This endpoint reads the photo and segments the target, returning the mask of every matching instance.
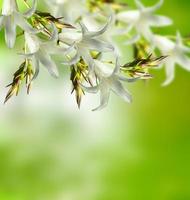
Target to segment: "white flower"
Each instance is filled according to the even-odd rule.
[[[120,56],[121,55],[121,51],[119,47],[119,46],[115,40],[114,42],[114,36],[120,35],[122,35],[118,33],[118,29],[115,25],[115,16],[114,14],[110,12],[109,14],[112,16],[112,21],[108,29],[100,38],[109,43],[113,46],[114,46],[116,54]],[[99,29],[102,25],[102,24],[105,20],[105,16],[98,15],[98,13],[94,14],[92,14],[84,15],[82,19],[83,22],[90,32],[91,31],[95,31]]]
[[[94,71],[94,61],[90,53],[90,51],[107,52],[109,52],[114,51],[114,47],[110,44],[99,39],[97,38],[100,36],[105,33],[108,27],[111,22],[111,17],[110,20],[108,22],[101,30],[97,31],[89,31],[86,26],[82,23],[80,23],[82,31],[82,33],[78,33],[76,32],[74,33],[70,32],[69,33],[67,29],[65,34],[63,31],[60,35],[60,37],[62,41],[66,41],[68,43],[74,42],[73,48],[74,47],[76,51],[76,52],[74,57],[72,58],[67,62],[63,62],[63,64],[68,65],[70,65],[69,66],[77,63],[80,60],[81,56],[88,65],[89,69],[90,72]]]
[[[159,9],[162,5],[163,4],[163,0],[160,0],[155,6],[149,7],[144,7],[144,5],[139,1],[141,0],[135,0],[136,5],[138,9],[139,10],[124,11],[117,14],[116,18],[120,21],[125,23],[128,24],[128,27],[124,30],[126,34],[127,33],[133,29],[135,29],[137,33],[129,42],[129,44],[138,41],[140,38],[142,36],[149,41],[150,40],[151,40],[153,34],[150,28],[153,27],[160,27],[170,25],[172,24],[172,21],[168,18],[163,16],[155,15],[154,12]]]
[[[64,17],[64,20],[68,23],[74,24],[77,19],[78,19],[86,12],[85,7],[85,0],[47,0],[49,1],[45,0],[45,2],[49,4],[51,9],[53,13],[56,17]]]
[[[39,66],[40,62],[44,67],[46,67],[50,74],[54,77],[58,77],[59,75],[59,73],[57,67],[55,63],[52,59],[50,55],[60,54],[64,54],[68,52],[71,49],[69,48],[58,47],[56,43],[58,37],[56,28],[54,26],[54,30],[52,34],[51,38],[48,42],[44,42],[40,41],[38,37],[36,35],[26,32],[25,33],[25,39],[29,52],[28,54],[24,54],[25,57],[31,58],[36,69],[35,74],[33,79],[35,79],[37,76],[39,72]]]
[[[87,87],[83,86],[84,90],[90,93],[98,93],[96,92],[100,91],[100,105],[96,108],[92,110],[94,111],[100,110],[107,106],[109,100],[110,92],[112,91],[117,95],[126,101],[130,103],[132,100],[132,98],[130,94],[123,86],[121,82],[122,81],[128,82],[132,82],[136,80],[135,78],[128,79],[120,74],[120,65],[117,57],[116,62],[115,68],[111,73],[107,70],[110,68],[100,61],[96,60],[95,61],[95,68],[96,76],[98,77],[99,83],[97,86],[91,87]]]
[[[25,31],[31,32],[35,32],[34,30],[29,24],[26,20],[25,18],[32,16],[36,9],[37,4],[37,0],[33,0],[33,5],[28,11],[23,14],[19,13],[17,4],[16,0],[4,0],[3,3],[2,11],[2,15],[0,17],[0,30],[4,25],[5,29],[5,39],[6,43],[9,48],[13,48],[15,43],[16,37],[16,29],[17,25],[22,29]]]
[[[178,31],[176,38],[176,42],[174,42],[171,40],[163,36],[154,36],[154,45],[160,50],[163,55],[168,55],[168,58],[165,60],[166,74],[167,77],[165,83],[164,81],[163,86],[167,86],[168,85],[174,80],[175,74],[175,65],[178,64],[183,68],[189,71],[190,71],[190,58],[185,54],[190,52],[190,48],[186,47],[183,43],[180,33]]]

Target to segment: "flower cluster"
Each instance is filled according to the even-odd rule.
[[[154,68],[160,65],[165,66],[167,79],[162,85],[167,85],[173,81],[176,63],[190,72],[190,58],[187,56],[190,51],[188,40],[182,38],[179,32],[173,37],[157,35],[152,31],[152,27],[160,27],[172,25],[172,20],[167,17],[154,14],[163,5],[163,0],[161,0],[155,5],[151,7],[145,7],[140,0],[135,0],[137,10],[130,10],[128,4],[123,3],[119,3],[115,0],[44,0],[44,4],[47,8],[47,12],[38,11],[38,1],[20,0],[4,0],[2,6],[2,13],[0,17],[0,29],[4,29],[6,44],[8,48],[14,48],[16,40],[18,36],[23,36],[23,52],[18,53],[23,57],[24,61],[14,75],[13,82],[8,85],[10,88],[6,97],[5,103],[15,94],[17,95],[21,84],[25,80],[28,94],[31,88],[31,83],[37,78],[41,66],[44,66],[53,77],[59,77],[59,69],[52,55],[58,55],[62,58],[59,67],[66,67],[70,68],[70,79],[73,86],[72,92],[75,92],[77,104],[80,108],[82,98],[85,93],[100,93],[100,104],[94,110],[99,110],[105,107],[108,103],[110,92],[113,92],[127,102],[131,102],[132,98],[128,90],[125,88],[124,83],[132,83],[144,79],[151,79],[152,75],[148,72],[150,68]],[[129,45],[133,47],[134,51],[134,61],[123,64],[120,62],[121,50],[113,38],[121,36],[126,38],[125,45]],[[26,12],[21,12],[19,5],[25,5]],[[21,29],[21,33],[17,32]]]

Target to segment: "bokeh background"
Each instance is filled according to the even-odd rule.
[[[112,94],[109,106],[101,112],[90,112],[98,103],[98,97],[88,95],[83,102],[81,110],[78,110],[74,100],[74,96],[70,95],[69,71],[65,68],[59,80],[53,80],[43,68],[40,75],[33,85],[31,96],[26,95],[24,89],[17,98],[13,98],[7,105],[2,105],[7,90],[4,86],[11,81],[13,73],[20,62],[15,50],[8,50],[5,46],[3,36],[1,32],[0,45],[0,168],[0,200],[190,200],[190,194],[190,74],[179,67],[176,67],[176,81],[166,88],[162,88],[161,84],[165,78],[164,70],[157,70],[153,72],[155,78],[148,83],[140,82],[128,86],[133,95],[134,101],[130,106]],[[166,0],[159,12],[170,17],[174,20],[174,26],[155,31],[161,34],[175,34],[177,29],[185,36],[190,34],[189,18],[190,0]],[[146,5],[153,5],[157,0],[142,0]],[[124,47],[126,58],[131,60],[129,50]],[[18,39],[16,49],[20,50],[22,42]],[[130,6],[134,6],[133,0],[127,0]]]

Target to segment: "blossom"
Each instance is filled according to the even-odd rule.
[[[21,13],[18,7],[17,0],[3,0],[2,13],[0,16],[0,29],[4,28],[6,45],[12,49],[16,41],[17,31],[17,25],[21,28],[21,35],[24,34],[24,46],[20,46],[24,51],[23,55],[24,59],[18,70],[14,73],[13,81],[9,84],[10,88],[6,97],[5,102],[15,94],[17,95],[21,85],[25,80],[28,94],[30,90],[32,81],[39,75],[40,65],[45,67],[53,77],[58,77],[59,73],[57,66],[51,55],[61,55],[65,62],[59,61],[70,68],[70,78],[73,87],[71,92],[75,91],[77,104],[79,108],[85,91],[91,93],[100,93],[100,102],[94,111],[103,109],[108,103],[111,92],[113,92],[125,101],[130,103],[132,100],[131,93],[123,86],[127,82],[133,82],[139,79],[148,79],[152,78],[149,69],[159,65],[162,60],[166,70],[166,80],[162,85],[167,85],[173,81],[175,74],[175,66],[178,64],[185,69],[190,71],[190,59],[188,55],[190,48],[184,45],[180,33],[177,33],[176,41],[163,36],[155,35],[151,28],[166,26],[173,23],[168,17],[158,15],[154,13],[162,6],[164,0],[158,0],[157,4],[151,7],[145,7],[140,0],[133,0],[136,4],[137,10],[124,10],[126,4],[121,3],[117,4],[112,0],[50,0],[44,0],[44,3],[48,4],[51,11],[43,10],[45,11],[36,10],[37,4],[37,0],[33,0],[31,8],[27,0],[20,1],[29,8],[27,12]],[[120,36],[124,34],[131,37],[126,44],[134,44],[134,60],[121,66],[118,58],[120,54],[119,47],[116,43],[115,36]],[[159,57],[152,57],[151,54],[157,54],[159,52]],[[110,15],[111,17],[107,20]]]
[[[125,77],[120,74],[120,66],[118,58],[117,57],[114,70],[110,73],[109,71],[108,73],[108,67],[102,62],[98,60],[95,60],[95,68],[96,76],[98,77],[99,83],[97,86],[91,87],[87,87],[83,86],[84,90],[90,93],[98,93],[96,92],[100,91],[100,105],[96,108],[92,110],[95,111],[100,110],[107,106],[109,100],[110,94],[111,90],[112,91],[117,95],[123,99],[125,101],[130,103],[132,100],[132,98],[128,90],[125,89],[121,82],[123,81],[126,82],[132,82],[136,80],[136,78],[130,78],[130,79]]]
[[[73,23],[74,24],[76,20],[80,18],[85,12],[85,0],[45,0],[45,2],[49,4],[53,12],[56,17],[64,17],[64,20],[69,23]]]
[[[117,43],[114,39],[115,36],[121,35],[119,30],[118,29],[115,25],[115,14],[110,12],[109,15],[110,16],[111,14],[112,18],[112,21],[109,27],[105,33],[101,36],[101,39],[109,43],[113,46],[114,46],[115,53],[118,55],[122,55],[121,51]],[[107,20],[107,15],[106,17],[101,15],[95,14],[87,14],[89,15],[84,15],[82,19],[83,22],[90,32],[91,31],[95,31],[101,27],[103,22],[105,21],[105,17]]]
[[[69,48],[58,47],[56,44],[57,38],[58,38],[56,30],[54,26],[54,30],[53,32],[50,40],[46,42],[42,42],[36,35],[26,32],[25,33],[25,39],[29,52],[28,54],[24,54],[25,57],[31,58],[36,69],[34,76],[34,78],[36,78],[39,72],[39,65],[40,63],[44,66],[46,67],[50,74],[54,77],[58,77],[59,73],[57,67],[55,63],[52,59],[50,55],[56,54],[60,54],[67,53],[68,50],[69,52]]]
[[[136,5],[138,9],[139,10],[123,11],[118,13],[116,17],[118,21],[119,21],[129,25],[128,26],[124,31],[126,33],[130,32],[133,29],[135,29],[137,33],[136,34],[129,42],[129,43],[133,43],[139,40],[141,36],[142,36],[149,41],[152,37],[153,34],[150,28],[153,27],[160,27],[170,25],[172,24],[172,22],[168,17],[156,15],[153,13],[156,11],[162,6],[164,0],[160,0],[157,4],[151,7],[146,7],[139,1],[141,0],[135,0]]]
[[[107,24],[102,28],[98,31],[89,31],[87,27],[81,22],[80,24],[82,33],[75,32],[77,31],[75,30],[70,32],[69,33],[67,29],[65,33],[64,30],[60,35],[60,39],[68,43],[74,42],[74,43],[73,47],[76,51],[75,55],[68,61],[62,63],[70,66],[77,63],[80,60],[81,56],[88,66],[91,73],[94,69],[94,61],[91,55],[90,51],[107,52],[109,52],[114,51],[114,47],[110,44],[106,42],[99,39],[97,38],[106,32],[111,22],[111,18],[110,18]]]
[[[17,25],[22,29],[25,31],[30,32],[35,32],[34,30],[29,24],[26,20],[25,18],[30,18],[28,17],[32,16],[36,9],[37,4],[37,0],[33,0],[33,4],[31,8],[26,12],[23,14],[19,13],[17,4],[16,0],[4,0],[3,3],[2,11],[2,15],[0,17],[0,30],[4,25],[5,29],[5,39],[6,43],[9,48],[13,48],[15,43],[16,37],[16,29]]]
[[[155,36],[154,37],[154,45],[160,50],[163,55],[168,55],[168,57],[165,61],[166,73],[166,79],[164,83],[163,82],[163,86],[167,86],[168,85],[174,80],[175,76],[175,65],[178,64],[183,68],[186,70],[190,71],[190,58],[185,54],[190,52],[190,48],[184,45],[180,34],[181,33],[177,32],[176,41],[177,42],[174,42],[166,37],[157,35]]]

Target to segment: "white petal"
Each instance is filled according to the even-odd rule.
[[[22,28],[23,30],[28,32],[31,33],[35,34],[39,32],[39,31],[34,29],[24,18],[20,13],[16,13],[16,11],[14,14],[15,20],[18,26],[20,26],[21,30]]]
[[[35,12],[37,7],[37,0],[33,0],[32,6],[28,11],[23,14],[24,17],[28,18],[32,16]]]
[[[110,44],[106,42],[96,39],[86,39],[82,42],[85,46],[86,44],[86,46],[89,50],[93,50],[103,52],[107,52],[114,51],[114,47]]]
[[[96,13],[95,16],[90,14],[86,14],[88,15],[84,15],[82,19],[83,22],[90,32],[95,31],[97,31],[99,29],[100,25],[97,21],[96,18]]]
[[[134,24],[138,19],[139,21],[140,13],[140,12],[135,10],[133,11],[126,11],[118,13],[116,17],[117,19],[118,20],[125,23],[130,24]]]
[[[119,28],[121,29],[117,28],[116,31],[115,29],[113,35],[123,35],[128,33],[133,29],[134,25],[132,24],[130,24],[124,28]]]
[[[190,48],[184,45],[180,47],[183,52],[186,53],[190,53]]]
[[[93,109],[93,111],[97,111],[101,110],[107,106],[109,99],[110,93],[110,89],[106,87],[105,88],[103,84],[100,89],[100,104],[97,108]]]
[[[141,30],[142,29],[140,32],[144,38],[148,41],[152,41],[153,36],[154,36],[150,28],[151,27],[145,26],[141,26]]]
[[[16,25],[13,17],[11,16],[6,16],[5,21],[5,39],[6,43],[9,48],[13,48],[15,43],[16,37]]]
[[[2,10],[2,15],[3,15],[7,16],[12,15],[13,12],[17,10],[17,5],[16,0],[5,0],[3,1]]]
[[[37,58],[35,56],[33,59],[33,64],[35,68],[35,72],[33,77],[32,80],[35,80],[37,77],[39,73],[40,69],[39,64],[39,60],[35,59]]]
[[[92,93],[97,93],[99,90],[99,86],[87,87],[86,87],[82,85],[81,87],[83,88],[85,92]]]
[[[178,48],[185,53],[189,53],[190,52],[190,48],[186,46],[183,44],[183,40],[181,35],[179,31],[177,31],[176,38],[176,48]]]
[[[75,46],[75,44],[72,44],[70,47],[66,48],[58,46],[54,44],[49,43],[51,44],[46,43],[48,44],[43,45],[45,44],[41,45],[41,48],[45,49],[47,53],[48,52],[50,54],[56,55],[54,54],[62,54],[66,55],[73,51]]]
[[[117,77],[118,77],[120,81],[124,81],[130,83],[136,82],[136,81],[140,79],[139,77],[133,78],[128,78],[122,75],[118,75]]]
[[[135,35],[131,38],[127,40],[124,44],[127,45],[131,45],[135,43],[139,40],[140,40],[141,36],[140,34],[137,34]]]
[[[176,36],[176,44],[180,46],[183,44],[181,34],[179,31],[177,31]]]
[[[82,22],[78,23],[80,24],[82,33],[84,35],[86,35],[89,31],[85,24]]]
[[[23,53],[22,53],[17,54],[25,57],[23,58],[29,58],[27,59],[31,58],[29,59],[34,58],[32,57],[36,54],[34,53],[25,53],[27,54]]]
[[[30,53],[34,53],[38,51],[40,47],[40,44],[38,39],[36,35],[31,34],[27,32],[25,32],[25,40],[30,52]]]
[[[75,56],[68,61],[66,61],[62,62],[62,64],[70,66],[76,64],[80,59],[80,54],[77,52]]]
[[[93,59],[90,54],[88,50],[84,49],[79,49],[81,55],[85,62],[88,66],[89,70],[89,74],[92,74],[90,73],[94,72],[94,66],[95,64]]]
[[[59,34],[59,39],[64,42],[68,43],[72,43],[77,41],[81,41],[82,38],[82,34],[77,32],[75,29],[64,29],[63,28],[62,33]]]
[[[115,67],[112,74],[113,75],[118,74],[120,71],[120,66],[121,66],[119,62],[119,58],[117,56],[116,61]]]
[[[146,8],[146,9],[148,12],[152,12],[152,13],[156,11],[161,8],[164,2],[164,0],[160,0],[158,3],[151,7]]]
[[[129,92],[125,89],[124,88],[120,82],[118,81],[114,81],[112,85],[112,89],[114,93],[126,101],[126,102],[131,103],[132,101],[132,97]]]
[[[56,49],[54,49],[57,44],[58,47],[57,43],[58,39],[58,32],[54,24],[52,23],[51,25],[53,26],[51,26],[53,30],[52,32],[49,40],[44,42],[41,42],[41,46],[40,44],[41,47],[46,49],[47,52],[47,48],[50,52],[50,49],[52,53],[54,51],[52,50],[51,49],[51,48],[55,50]]]
[[[4,21],[4,16],[0,16],[0,29],[1,31]]]
[[[187,56],[183,54],[179,55],[177,58],[177,62],[180,66],[186,70],[190,71],[190,58]]]
[[[95,69],[96,75],[99,77],[103,77],[101,76],[106,77],[110,77],[113,73],[113,69],[109,68],[111,67],[106,64],[100,61],[95,59],[94,61],[95,65]]]
[[[135,3],[137,7],[139,10],[143,10],[145,8],[143,4],[142,4],[140,0],[135,0]]]
[[[151,16],[149,20],[150,27],[151,26],[157,27],[164,26],[172,25],[173,21],[169,18],[164,16],[154,15],[155,16]]]
[[[167,61],[166,66],[165,64],[166,70],[166,79],[164,83],[163,82],[162,86],[167,86],[174,80],[175,76],[175,63],[171,61]]]
[[[159,36],[157,35],[153,37],[153,42],[156,47],[161,50],[163,54],[167,53],[166,54],[171,51],[175,48],[175,43],[166,37],[162,36]]]
[[[98,31],[93,31],[95,32],[91,31],[93,32],[87,32],[89,31],[85,32],[85,34],[83,35],[90,37],[96,37],[101,35],[106,32],[109,26],[110,26],[112,22],[112,18],[111,16],[108,20],[108,21],[105,26]]]
[[[55,25],[52,23],[52,26],[51,26],[53,30],[51,34],[51,36],[49,40],[49,41],[56,42],[58,39],[58,31]]]
[[[45,68],[47,68],[47,69],[52,76],[56,78],[59,76],[59,73],[56,65],[49,55],[46,52],[42,51],[38,51],[38,54],[37,52],[36,57]]]

